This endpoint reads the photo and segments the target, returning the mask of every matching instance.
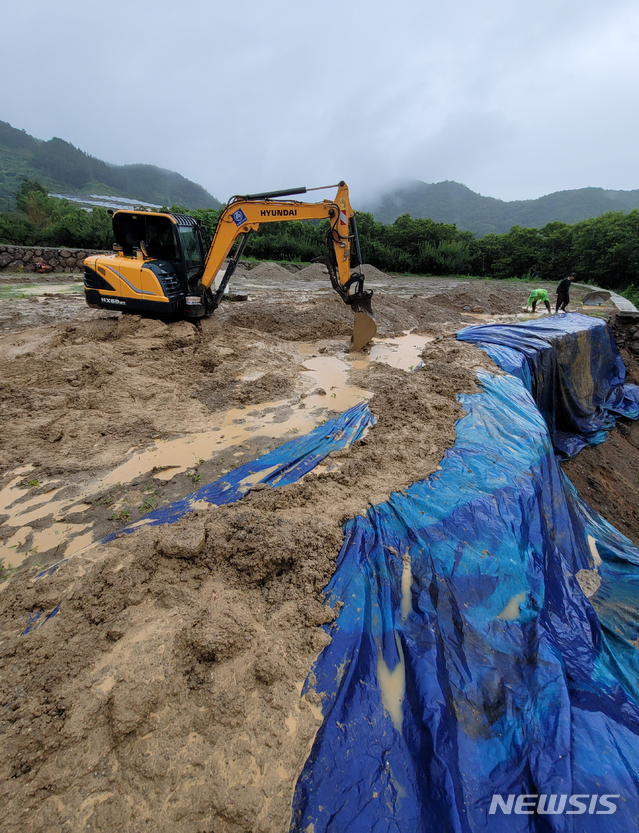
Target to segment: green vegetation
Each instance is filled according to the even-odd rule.
[[[386,226],[368,213],[357,213],[357,222],[364,261],[389,273],[486,278],[558,281],[574,269],[579,280],[617,291],[639,295],[639,208],[628,212],[614,211],[572,224],[554,221],[538,229],[515,225],[505,234],[488,234],[478,239],[470,231],[461,231],[453,224],[436,222],[431,219],[416,219],[405,213]],[[16,194],[17,212],[0,213],[0,243],[110,249],[112,242],[110,218],[101,208],[88,212],[67,201],[49,197],[41,183],[24,180]],[[294,222],[264,224],[259,232],[250,237],[245,250],[245,257],[261,260],[306,263],[325,253],[328,222]],[[212,209],[191,211],[173,206],[170,210],[186,211],[198,219],[211,235],[220,213]]]
[[[40,295],[51,293],[52,287],[49,285],[41,283],[32,284],[0,285],[0,301],[8,299],[25,299]],[[56,295],[72,295],[82,293],[83,289],[81,284],[74,283],[66,286],[58,284],[54,286]]]
[[[23,179],[41,181],[48,192],[69,193],[76,195],[94,193],[120,196],[156,204],[180,204],[194,209],[219,207],[220,203],[202,187],[171,171],[154,166],[141,164],[120,166],[110,165],[83,152],[67,142],[57,137],[47,141],[39,140],[5,122],[0,121],[0,207],[8,211],[15,207],[13,199]]]
[[[639,286],[631,285],[620,291],[620,295],[621,294],[630,301],[639,309]]]
[[[0,582],[10,577],[17,568],[13,567],[5,567],[4,563],[4,559],[0,558]]]
[[[140,515],[144,515],[149,513],[153,511],[157,508],[157,503],[153,498],[148,498],[138,507],[138,511]]]
[[[16,211],[0,213],[0,242],[11,245],[68,247],[98,249],[111,248],[113,242],[111,218],[104,209],[96,208],[89,212],[72,202],[48,196],[47,191],[41,183],[25,179],[20,185],[16,194]]]
[[[99,506],[110,507],[120,498],[123,492],[123,487],[121,483],[119,483],[111,490],[92,502],[94,506]]]
[[[356,213],[363,258],[368,263],[384,271],[397,274],[452,275],[486,278],[558,281],[574,270],[579,280],[614,290],[639,286],[639,209],[628,212],[611,212],[570,225],[554,221],[539,229],[514,226],[505,234],[489,234],[478,240],[471,232],[458,230],[456,226],[403,215],[388,226],[366,213]],[[293,222],[263,226],[259,233],[250,238],[245,251],[247,256],[279,261],[306,262],[324,252],[327,222],[317,224]]]

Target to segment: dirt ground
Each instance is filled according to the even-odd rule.
[[[286,831],[294,786],[321,720],[321,703],[312,690],[301,699],[302,685],[327,637],[322,627],[337,616],[322,598],[342,543],[342,522],[435,471],[445,449],[454,443],[454,423],[462,414],[456,394],[476,390],[476,367],[495,368],[482,351],[454,340],[453,332],[465,324],[517,319],[530,288],[521,283],[395,278],[367,269],[380,338],[367,354],[347,354],[353,315],[332,291],[319,264],[291,274],[273,263],[240,272],[233,286],[249,293],[247,303],[223,303],[212,318],[197,325],[91,311],[74,292],[5,298],[0,306],[0,378],[3,433],[0,448],[0,489],[5,580],[0,591],[0,790],[5,831],[149,830],[186,833]],[[291,487],[258,487],[232,506],[199,508],[172,526],[146,528],[105,545],[94,542],[159,506],[175,500],[366,397],[379,422],[364,438]],[[623,468],[618,436],[637,449],[635,428],[623,425],[583,472],[608,495],[622,489],[627,502],[605,503],[608,519],[636,540],[637,475]],[[602,478],[606,466],[625,472],[616,480]],[[0,279],[15,295],[16,281]],[[577,303],[583,292],[575,286],[571,295]],[[602,497],[593,485],[592,505]]]
[[[574,459],[564,462],[561,466],[583,498],[607,520],[639,547],[639,423],[631,420],[620,419],[603,444],[584,448]],[[639,358],[623,348],[621,354],[627,370],[627,381],[639,386]]]

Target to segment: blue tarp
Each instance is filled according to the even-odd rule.
[[[516,367],[517,352],[525,356],[519,378],[481,373],[482,393],[459,398],[468,415],[458,422],[455,446],[445,454],[440,471],[345,525],[346,538],[327,595],[341,613],[307,683],[321,696],[324,720],[295,790],[291,831],[320,833],[479,831],[626,831],[639,829],[639,666],[635,644],[639,636],[639,550],[581,500],[557,463],[547,424],[524,381],[529,367],[541,403],[553,402],[541,388],[564,374],[571,394],[559,397],[591,425],[607,395],[596,377],[588,381],[588,367],[600,373],[598,349],[577,348],[606,335],[581,316],[561,316],[568,345],[558,344],[559,320],[521,329],[525,350],[513,349],[517,337],[508,331],[508,357]],[[610,374],[623,383],[623,368],[614,360]],[[543,355],[538,366],[532,349],[535,342]],[[489,328],[471,328],[483,331],[482,344],[490,342]],[[585,367],[570,368],[568,355]]]
[[[331,602],[344,604],[330,644],[314,669],[326,717],[296,790],[293,830],[336,831],[604,830],[637,830],[639,818],[639,666],[633,640],[638,639],[639,551],[579,499],[557,465],[546,427],[526,390],[516,378],[482,375],[484,394],[461,398],[468,415],[459,422],[457,440],[437,474],[349,523],[335,576],[327,591]],[[518,816],[487,813],[494,795],[621,795],[617,812],[610,816]],[[580,569],[593,571],[598,556],[601,588],[590,601],[574,578]]]
[[[623,416],[633,419],[639,418],[639,387],[625,383],[625,368],[606,322],[574,312],[516,324],[472,326],[460,331],[457,336],[461,340],[476,343],[504,370],[520,378],[532,394],[538,407],[546,421],[556,450],[562,457],[572,457],[587,444],[603,443],[607,431],[614,427],[616,416]]]
[[[295,482],[315,467],[331,452],[351,444],[360,438],[366,429],[376,421],[366,402],[349,409],[338,417],[327,421],[308,434],[294,439],[266,454],[235,469],[222,478],[201,488],[182,499],[145,515],[143,519],[126,526],[104,538],[102,544],[112,540],[117,536],[130,533],[145,525],[157,525],[175,522],[193,509],[193,505],[201,500],[216,505],[230,504],[239,500],[247,494],[254,485],[261,483],[273,486],[284,486]]]

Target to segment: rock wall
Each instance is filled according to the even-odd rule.
[[[29,247],[20,246],[0,245],[0,272],[36,272],[40,271],[53,272],[71,272],[82,271],[83,260],[90,254],[105,253],[92,250],[61,248]],[[38,264],[45,264],[45,267],[38,267]]]
[[[639,312],[620,312],[610,322],[611,331],[627,370],[627,381],[639,385]]]

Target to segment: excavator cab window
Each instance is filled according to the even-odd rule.
[[[149,257],[158,259],[174,261],[179,259],[179,256],[176,245],[174,226],[172,222],[167,218],[159,217],[150,217],[147,221],[147,250]]]
[[[174,224],[170,218],[166,216],[127,212],[122,211],[114,213],[113,220],[113,228],[115,240],[122,248],[122,253],[126,256],[134,255],[136,249],[142,249],[152,258],[170,260],[179,260],[179,256]]]
[[[187,278],[191,278],[202,269],[204,262],[204,254],[202,248],[200,237],[195,228],[191,226],[179,226],[178,229],[184,255]]]

